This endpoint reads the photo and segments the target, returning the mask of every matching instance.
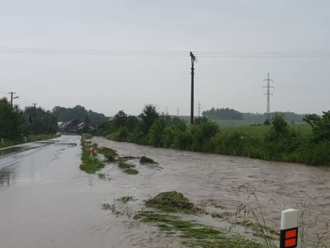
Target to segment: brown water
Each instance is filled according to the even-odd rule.
[[[145,155],[152,158],[159,163],[159,167],[137,165],[138,175],[127,175],[113,165],[109,165],[101,172],[109,176],[110,180],[102,180],[96,175],[89,175],[79,169],[81,151],[78,136],[64,136],[46,144],[34,145],[32,149],[3,154],[0,158],[0,248],[63,248],[67,247],[94,248],[112,247],[116,248],[139,247],[180,247],[179,242],[176,238],[170,238],[156,232],[152,226],[141,224],[125,216],[117,217],[110,211],[104,211],[101,207],[103,203],[113,204],[114,199],[124,196],[133,196],[138,200],[131,204],[132,210],[140,209],[143,205],[142,201],[163,191],[180,191],[194,203],[204,206],[207,210],[216,211],[211,204],[221,205],[228,208],[228,212],[233,213],[238,205],[242,203],[255,207],[255,199],[247,199],[248,193],[238,188],[242,185],[254,188],[264,212],[268,226],[278,229],[280,224],[280,213],[285,202],[287,207],[295,207],[303,203],[307,204],[311,210],[311,215],[308,220],[319,218],[324,221],[329,220],[328,214],[330,210],[329,183],[328,178],[330,174],[329,170],[301,165],[280,163],[272,163],[250,159],[152,148],[124,143],[118,143],[99,138],[93,138],[100,146],[108,146],[118,151],[120,155],[140,156]],[[318,222],[308,230],[312,237],[318,232],[326,230],[322,222]],[[217,226],[222,224],[209,216],[199,218],[203,222]],[[268,199],[275,199],[275,203],[268,203]]]

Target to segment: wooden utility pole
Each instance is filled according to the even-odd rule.
[[[190,52],[191,62],[191,124],[193,124],[194,120],[194,63],[196,59],[196,58],[192,52]]]

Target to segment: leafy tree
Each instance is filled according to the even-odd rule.
[[[128,130],[131,131],[132,131],[139,128],[140,124],[140,123],[139,119],[135,116],[133,116],[129,115],[127,118],[127,120],[126,125]]]
[[[3,138],[13,140],[18,140],[22,138],[22,136],[27,134],[27,124],[20,109],[16,106],[11,107],[10,103],[8,102],[6,98],[2,98],[4,99],[0,99],[0,138]]]
[[[157,147],[161,147],[162,145],[162,140],[164,131],[166,127],[166,124],[164,118],[158,118],[152,125],[149,131],[149,141],[150,145]]]
[[[149,131],[154,122],[159,116],[158,112],[156,111],[156,107],[152,105],[146,105],[143,110],[139,117],[141,118],[142,130],[143,132],[147,134]]]
[[[322,117],[319,116],[315,114],[307,115],[303,120],[307,122],[312,128],[313,136],[313,141],[318,142],[325,141],[329,141],[330,139],[330,111],[326,112],[323,112],[323,113]]]
[[[29,126],[31,134],[32,133],[39,134],[43,134],[56,133],[58,125],[57,124],[57,118],[49,111],[47,111],[40,107],[36,108],[35,113],[36,119],[34,119],[34,107],[26,107],[24,110],[24,116],[26,120],[30,119],[31,116],[32,121]]]
[[[127,114],[123,111],[119,111],[114,117],[113,121],[112,121],[114,126],[117,127],[125,127],[127,124]]]
[[[208,118],[207,118],[203,116],[204,117],[199,117],[194,120],[194,124],[197,125],[208,122]]]
[[[192,136],[193,140],[192,149],[198,151],[203,151],[203,147],[204,147],[206,142],[213,137],[219,132],[219,127],[217,124],[206,119],[202,119],[201,123],[196,124],[196,123],[190,127],[190,129]]]
[[[291,129],[287,122],[284,118],[284,114],[275,113],[272,119],[271,120],[271,126],[266,136],[266,140],[269,141],[282,141],[291,139],[292,137],[296,136],[296,135],[293,129]]]

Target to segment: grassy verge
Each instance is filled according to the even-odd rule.
[[[84,144],[82,140],[82,164],[80,165],[80,169],[88,173],[94,173],[104,168],[105,166],[105,165],[102,161],[98,160],[96,156],[94,154],[91,158],[90,156],[89,147]]]
[[[2,141],[0,139],[0,149],[22,144],[27,143],[46,140],[52,139],[57,137],[56,136],[44,135],[30,135],[26,137],[26,143],[24,139],[23,139],[19,141],[12,141],[4,139],[4,143],[2,145]]]

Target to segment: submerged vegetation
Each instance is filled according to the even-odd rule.
[[[134,198],[131,196],[124,196],[126,197],[122,197],[116,200],[119,201],[125,204],[129,202],[130,201],[134,201]]]
[[[177,233],[184,239],[183,244],[189,247],[194,247],[211,248],[220,247],[235,248],[239,247],[254,248],[264,248],[267,247],[253,240],[250,240],[243,236],[234,233],[230,233],[227,229],[214,228],[206,225],[201,224],[195,221],[183,220],[181,217],[165,214],[156,213],[151,211],[143,211],[137,213],[134,218],[141,221],[145,222],[154,223],[160,230],[165,232],[169,235]]]
[[[130,168],[125,169],[124,171],[126,174],[135,175],[139,173],[136,169]]]
[[[323,116],[311,115],[307,115],[303,120],[310,125],[289,125],[282,114],[274,114],[271,120],[269,126],[255,126],[240,128],[223,128],[204,117],[196,118],[193,125],[188,125],[184,120],[166,115],[160,115],[152,105],[147,105],[138,118],[134,116],[127,116],[123,111],[119,111],[111,122],[108,123],[104,135],[109,139],[122,142],[130,142],[143,145],[193,151],[216,153],[226,155],[242,156],[273,161],[294,162],[312,165],[330,165],[330,128],[330,112],[324,112]]]
[[[140,159],[140,163],[143,164],[155,164],[156,162],[152,159],[145,156],[142,156]]]
[[[236,247],[263,248],[269,248],[278,247],[269,242],[263,243],[262,239],[254,238],[248,238],[240,234],[231,231],[231,229],[223,228],[217,228],[201,224],[194,220],[187,220],[182,217],[175,215],[171,215],[171,213],[177,213],[194,214],[203,213],[203,211],[196,206],[180,193],[173,191],[175,192],[163,192],[145,202],[145,206],[148,207],[154,208],[162,212],[147,211],[147,210],[138,212],[134,218],[143,222],[152,223],[156,225],[160,230],[165,232],[169,235],[173,234],[178,235],[182,238],[182,243],[188,247],[201,247],[206,248],[225,247],[232,248]]]
[[[182,193],[179,193],[175,191],[171,191],[173,192],[167,192],[161,193],[154,197],[146,201],[145,205],[148,207],[152,207],[165,212],[181,212],[185,213],[194,214],[201,212],[202,210],[200,209],[192,203],[185,197],[184,197]]]
[[[116,151],[110,148],[104,147],[99,147],[101,148],[96,147],[96,151],[101,154],[103,154],[106,159],[107,162],[112,162],[116,161],[117,155]]]

